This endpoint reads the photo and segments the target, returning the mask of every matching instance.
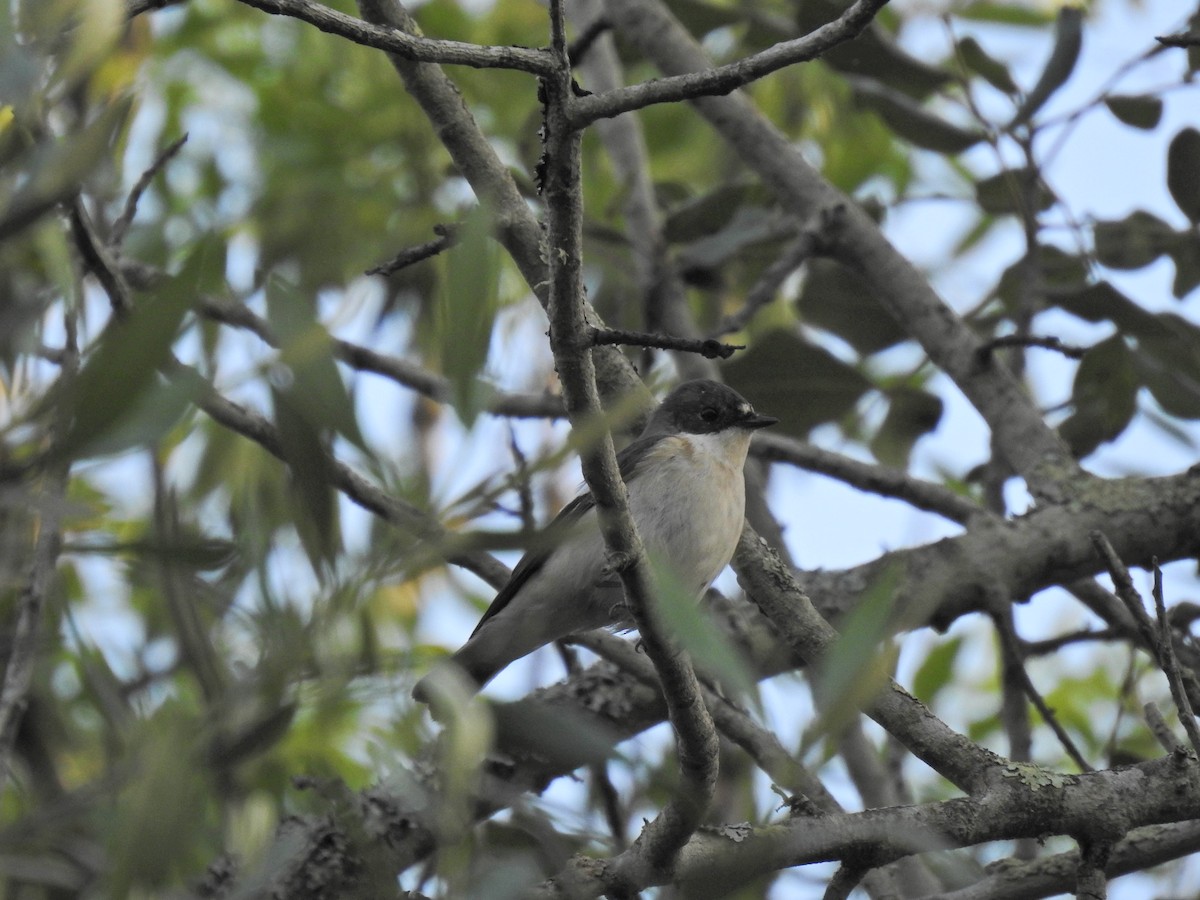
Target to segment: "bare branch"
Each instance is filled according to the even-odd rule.
[[[269,13],[297,18],[327,33],[342,37],[361,45],[388,52],[412,61],[460,65],[476,68],[498,68],[518,70],[545,76],[552,71],[551,57],[543,50],[509,46],[487,46],[421,37],[402,30],[371,24],[310,0],[238,0],[245,4]]]
[[[733,345],[722,343],[713,339],[693,339],[657,334],[649,334],[625,330],[592,328],[590,332],[595,345],[626,345],[657,348],[699,354],[709,359],[728,359],[738,350],[745,349],[744,345]]]
[[[1033,704],[1045,722],[1053,731],[1069,757],[1073,760],[1082,772],[1094,771],[1093,767],[1088,763],[1054,713],[1031,680],[1022,658],[1020,642],[1013,627],[1012,619],[996,616],[994,619],[1006,662],[1006,667],[1018,681],[1025,695]]]
[[[787,463],[834,478],[865,491],[902,500],[917,508],[932,512],[965,525],[972,517],[987,516],[987,511],[969,499],[938,484],[913,477],[900,470],[868,463],[826,450],[815,445],[778,435],[759,434],[755,436],[751,451],[754,456],[769,461]]]
[[[163,149],[148,168],[144,171],[132,188],[126,200],[121,213],[113,224],[109,234],[108,241],[113,253],[119,257],[122,244],[135,216],[141,198],[159,172],[177,155],[189,138],[185,133]]]
[[[699,825],[715,791],[719,744],[695,675],[686,655],[673,646],[653,605],[653,584],[642,543],[629,511],[627,491],[619,473],[611,436],[608,432],[582,459],[582,471],[597,505],[604,544],[621,579],[627,603],[646,650],[657,671],[676,736],[681,778],[671,798],[630,848],[608,863],[606,879],[621,893],[638,889],[669,863]],[[582,260],[581,134],[567,121],[566,112],[574,96],[567,58],[561,0],[551,2],[552,47],[562,66],[560,74],[542,81],[544,107],[543,188],[546,202],[549,251],[551,344],[572,426],[597,420],[602,411],[591,352],[592,335],[585,311]],[[578,874],[570,868],[559,877],[569,884]]]
[[[1153,581],[1152,594],[1157,616],[1159,643],[1162,658],[1161,663],[1170,684],[1172,697],[1177,707],[1178,715],[1195,753],[1200,759],[1200,731],[1184,683],[1183,674],[1175,651],[1172,627],[1169,620],[1164,598],[1161,569],[1156,558],[1153,562]]]
[[[1063,343],[1058,337],[1052,336],[1022,335],[1006,335],[990,339],[977,350],[983,363],[990,363],[992,353],[997,349],[1015,347],[1034,347],[1051,350],[1071,359],[1081,359],[1086,352],[1087,348]]]
[[[1167,47],[1180,48],[1187,48],[1200,46],[1200,33],[1193,32],[1184,32],[1172,35],[1159,36],[1154,39],[1160,44]]]
[[[1158,621],[1162,627],[1157,629],[1146,611],[1141,596],[1133,584],[1128,569],[1103,532],[1096,530],[1090,535],[1093,543],[1106,565],[1115,585],[1117,594],[1135,620],[1141,637],[1165,675],[1181,722],[1196,753],[1200,757],[1200,728],[1196,722],[1173,648],[1171,633],[1164,605]],[[1155,605],[1161,605],[1161,575],[1155,558],[1153,562],[1155,573]]]
[[[611,117],[655,104],[693,99],[704,96],[723,95],[784,67],[814,59],[830,49],[852,39],[866,27],[888,0],[859,0],[837,19],[800,38],[784,42],[736,62],[702,71],[660,79],[612,91],[579,98],[570,111],[571,122],[577,127],[583,127],[600,118]],[[618,15],[613,19],[623,26]]]
[[[458,240],[458,230],[456,226],[439,224],[433,229],[438,238],[403,250],[387,262],[368,269],[364,274],[386,276],[407,267],[435,256],[457,244]]]
[[[813,230],[805,229],[797,238],[784,248],[778,257],[762,273],[747,294],[742,308],[724,319],[709,337],[717,338],[740,330],[747,325],[758,311],[770,303],[785,280],[812,256],[817,242],[817,236]]]

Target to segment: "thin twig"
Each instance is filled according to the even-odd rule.
[[[448,402],[452,392],[448,380],[408,360],[382,354],[370,349],[335,337],[332,341],[333,354],[339,359],[356,370],[382,375],[423,395],[442,403]],[[565,415],[560,398],[547,394],[497,392],[487,404],[488,411],[496,415],[535,418],[558,418]],[[207,318],[251,331],[269,346],[278,347],[279,343],[268,322],[243,304],[201,298],[199,312]]]
[[[1159,628],[1160,664],[1168,679],[1172,698],[1177,708],[1178,715],[1195,753],[1200,759],[1200,731],[1184,684],[1182,671],[1175,650],[1172,630],[1165,605],[1162,581],[1162,574],[1156,557],[1152,562],[1153,568],[1153,580],[1152,595],[1154,600]]]
[[[1027,657],[1036,656],[1046,656],[1057,652],[1063,648],[1077,643],[1118,641],[1123,639],[1123,633],[1111,628],[1097,629],[1084,628],[1052,638],[1034,641],[1021,640],[1022,653]]]
[[[98,234],[84,206],[82,198],[77,196],[71,205],[70,222],[73,239],[86,267],[100,282],[108,296],[114,315],[119,318],[128,315],[133,307],[131,291],[120,270],[114,254]]]
[[[728,359],[738,350],[745,349],[743,345],[726,344],[713,339],[695,339],[608,328],[601,329],[592,327],[590,332],[594,345],[627,345],[696,353],[710,359]]]
[[[1196,32],[1184,32],[1172,35],[1160,36],[1155,37],[1156,41],[1163,46],[1177,48],[1187,48],[1200,46],[1200,33]]]
[[[126,18],[130,20],[144,13],[184,3],[187,0],[127,0],[126,13]]]
[[[817,236],[814,230],[805,229],[795,240],[788,244],[776,259],[763,271],[747,293],[743,306],[736,312],[726,317],[710,335],[710,339],[716,339],[740,330],[748,324],[759,310],[771,302],[784,281],[812,256],[817,243]]]
[[[1156,658],[1156,662],[1162,665],[1157,632],[1145,609],[1142,598],[1134,586],[1128,570],[1105,535],[1098,530],[1090,532],[1091,541],[1101,557],[1114,583],[1115,592],[1133,618],[1143,644]]]
[[[136,214],[139,203],[143,195],[157,175],[165,166],[182,148],[190,136],[186,132],[166,147],[142,174],[131,190],[126,200],[121,213],[113,224],[109,234],[108,242],[113,253],[119,256],[123,243]]]
[[[1185,746],[1178,739],[1165,720],[1157,705],[1152,701],[1144,704],[1143,709],[1144,718],[1152,733],[1163,749],[1170,753],[1182,752]]]
[[[366,270],[365,274],[387,276],[404,268],[433,257],[455,246],[458,242],[459,228],[452,224],[439,224],[434,226],[433,231],[438,235],[436,239],[402,250],[389,261]]]
[[[1088,348],[1067,344],[1057,337],[1019,334],[999,336],[984,343],[977,351],[982,361],[989,361],[995,349],[1014,347],[1034,347],[1051,350],[1071,359],[1082,359]]]
[[[514,461],[516,470],[514,481],[519,500],[520,518],[524,532],[532,533],[536,528],[530,472],[527,458],[519,446],[514,428],[510,424],[508,429],[510,448]]]
[[[1026,669],[1021,654],[1021,646],[1011,622],[996,615],[993,619],[1001,641],[1004,656],[1011,664],[1009,668],[1030,701],[1053,731],[1068,755],[1082,771],[1089,772],[1094,770],[1085,759],[1068,733],[1058,720],[1054,712],[1047,704],[1032,682]]]

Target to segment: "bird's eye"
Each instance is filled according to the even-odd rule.
[[[703,420],[707,422],[714,422],[718,417],[718,411],[712,407],[704,407],[701,412],[700,415]]]

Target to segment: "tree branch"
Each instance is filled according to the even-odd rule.
[[[583,97],[572,112],[572,124],[581,128],[601,118],[606,118],[659,103],[676,102],[714,95],[723,95],[784,67],[815,59],[830,49],[855,38],[889,0],[858,0],[855,4],[833,21],[800,38],[783,42],[733,63],[688,74],[676,75],[615,90]],[[620,21],[621,10],[614,10],[614,20],[622,30],[629,24]]]
[[[740,583],[754,602],[778,629],[785,643],[811,666],[826,657],[838,639],[837,633],[816,610],[790,571],[747,525],[734,558],[734,567]],[[979,789],[991,771],[1003,762],[1000,758],[953,731],[895,682],[888,678],[879,696],[869,702],[863,711],[901,741],[909,750],[954,784],[968,791]]]
[[[537,75],[546,75],[552,70],[551,59],[544,50],[507,46],[485,46],[455,41],[428,38],[394,27],[390,28],[360,20],[310,0],[238,0],[244,4],[272,14],[297,18],[327,33],[342,37],[358,44],[380,50],[417,62],[463,65],[474,68],[498,68],[518,70]]]
[[[759,434],[755,436],[751,450],[755,457],[773,462],[784,462],[834,478],[861,490],[902,500],[917,508],[935,513],[958,523],[965,524],[975,517],[987,517],[987,511],[973,501],[941,485],[910,476],[901,470],[868,463],[826,450],[813,444],[778,435]]]
[[[613,567],[621,578],[627,603],[646,650],[657,671],[677,739],[681,782],[655,820],[647,825],[632,846],[606,865],[606,879],[623,890],[636,889],[670,861],[698,826],[716,787],[718,740],[687,656],[671,645],[654,607],[653,584],[641,540],[629,511],[627,491],[619,473],[611,436],[608,432],[582,459],[582,470],[597,507],[602,535]],[[602,410],[590,348],[592,335],[583,300],[580,134],[569,122],[568,111],[575,98],[569,69],[561,2],[551,2],[552,50],[562,67],[556,75],[541,81],[544,106],[543,187],[546,202],[549,251],[551,345],[573,429],[599,418]],[[556,879],[569,884],[577,875],[573,867]]]
[[[921,344],[933,361],[956,383],[991,427],[998,447],[1011,466],[1025,477],[1035,495],[1058,495],[1058,483],[1080,475],[1078,465],[1019,384],[1002,365],[980,365],[978,352],[981,342],[965,322],[934,292],[926,277],[889,243],[867,214],[823,179],[786,136],[779,132],[744,96],[736,93],[726,97],[698,97],[692,103],[793,214],[805,222],[820,214],[827,219],[822,231],[827,250],[866,278],[887,310]],[[669,76],[712,69],[710,60],[688,32],[658,0],[608,0],[609,16],[620,33]]]
[[[607,328],[590,328],[590,334],[595,345],[628,345],[664,349],[698,354],[708,359],[728,359],[738,350],[745,349],[744,345],[733,345],[722,343],[713,339],[696,339]]]
[[[438,65],[417,62],[392,52],[389,57],[408,91],[424,111],[458,169],[478,197],[494,212],[498,238],[545,309],[548,302],[549,271],[545,256],[542,228],[503,162],[476,123],[459,92]],[[648,393],[627,359],[616,348],[605,348],[594,355],[600,394],[608,402],[633,396],[649,400]],[[356,0],[365,20],[404,33],[412,33],[417,27],[405,9],[396,0]],[[590,325],[604,325],[589,304],[585,310]]]

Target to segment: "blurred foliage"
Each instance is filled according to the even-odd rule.
[[[418,798],[414,760],[427,758],[434,728],[406,699],[411,677],[441,651],[427,645],[428,611],[480,591],[430,562],[429,533],[369,516],[334,489],[346,461],[387,494],[459,529],[512,530],[519,515],[541,520],[564,501],[554,474],[561,433],[531,425],[506,442],[485,414],[489,381],[537,391],[553,380],[545,350],[529,341],[545,324],[439,139],[382,54],[229,0],[195,0],[127,21],[122,0],[20,0],[0,7],[0,645],[6,648],[41,519],[51,506],[64,514],[63,555],[44,611],[36,672],[0,811],[0,868],[4,897],[142,896],[196,885],[226,849],[266,880],[279,871],[271,841],[288,815],[337,806],[299,776],[361,788],[375,782]],[[1089,13],[1071,5],[973,0],[942,4],[942,21],[914,5],[887,9],[859,40],[745,90],[829,180],[891,227],[923,202],[954,203],[965,225],[956,246],[928,265],[934,277],[977,265],[984,245],[1008,254],[976,297],[952,299],[982,337],[1027,336],[1066,320],[1090,338],[1063,381],[1041,398],[1074,452],[1084,459],[1140,423],[1186,442],[1200,413],[1200,330],[1187,310],[1200,284],[1200,130],[1164,134],[1165,106],[1195,78],[1200,52],[1175,52],[1177,80],[1157,91],[1106,81],[1078,108],[1063,99],[1087,41]],[[943,420],[948,388],[859,274],[817,256],[801,265],[733,339],[750,347],[722,366],[724,376],[795,438],[829,433],[861,455],[903,470]],[[741,303],[802,229],[686,104],[666,104],[639,113],[666,246],[701,331],[711,331]],[[470,829],[469,796],[493,733],[523,734],[543,752],[602,752],[605,738],[572,721],[494,721],[472,706],[437,749],[455,776],[437,821],[445,849],[436,870],[451,896],[498,896],[540,879],[571,854],[620,846],[601,813],[604,779],[594,770],[588,808],[566,813],[533,801],[484,829]],[[1174,206],[1103,215],[1066,207],[1045,156],[1089,114],[1163,140],[1162,183]],[[623,203],[628,189],[592,133],[583,143],[589,297],[612,324],[642,328],[648,313]],[[1141,670],[1119,682],[1096,655],[1081,673],[1057,675],[1046,700],[1087,751],[1148,755],[1153,746],[1135,711],[1159,690]],[[671,1],[668,5],[722,61],[795,37],[838,15],[837,0]],[[455,68],[447,70],[531,205],[540,122],[534,79],[520,73]],[[892,670],[884,579],[868,591],[823,679],[832,711],[813,734],[829,737],[864,689]],[[416,10],[426,34],[463,41],[534,46],[545,43],[545,8],[536,2],[472,4],[432,0]],[[974,739],[1002,744],[995,683],[976,684],[972,704],[959,703],[968,644],[957,635],[931,649],[915,669],[914,691],[930,705],[955,705]],[[650,751],[621,758],[623,827],[632,833],[673,785],[674,762]],[[668,606],[687,644],[734,693],[754,694],[740,650],[692,617],[680,592]],[[435,404],[347,362],[341,338],[423,365],[450,386]],[[429,238],[436,224],[460,225],[458,245],[440,257],[367,281],[362,272]],[[730,761],[721,821],[762,820],[751,767]],[[83,222],[94,227],[133,302],[115,310],[106,283],[85,273]],[[1170,265],[1173,297],[1150,297],[1130,275]],[[247,438],[203,413],[217,396],[233,399]],[[1033,73],[1011,60],[1013,30],[1042,52]],[[946,36],[938,52],[909,49],[910,33],[935,28]],[[978,461],[957,458],[945,482],[961,493],[978,489],[960,477]],[[1103,731],[1092,711],[1117,697],[1124,718]],[[55,497],[40,471],[69,465],[67,492]],[[214,319],[213,304],[251,310],[255,321]],[[130,224],[124,207],[142,174],[150,176]],[[620,46],[631,80],[655,74]],[[186,132],[187,145],[159,169],[156,155]],[[1115,179],[1128,163],[1096,153]]]

